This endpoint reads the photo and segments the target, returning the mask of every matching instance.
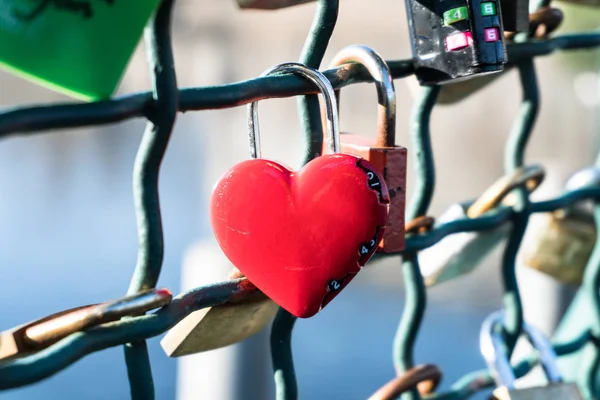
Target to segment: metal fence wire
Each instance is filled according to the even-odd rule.
[[[263,77],[224,85],[178,89],[174,66],[170,29],[174,0],[164,0],[148,26],[145,35],[153,81],[153,91],[127,95],[100,102],[29,106],[0,112],[0,136],[4,138],[18,134],[31,134],[59,129],[107,124],[141,117],[149,120],[135,162],[133,183],[139,239],[138,258],[128,291],[128,296],[155,287],[162,267],[164,249],[158,186],[160,167],[178,112],[236,107],[261,99],[301,96],[299,108],[307,145],[306,162],[321,152],[322,129],[316,89],[301,77],[291,75]],[[138,314],[76,332],[42,350],[0,364],[0,389],[8,389],[31,384],[53,375],[91,353],[115,346],[124,345],[132,399],[154,399],[153,379],[145,340],[164,333],[192,312],[205,308],[250,298],[258,290],[243,278],[204,286],[175,296],[170,303],[150,313]],[[505,314],[505,335],[510,354],[521,331],[523,320],[523,312],[515,274],[515,260],[529,217],[534,213],[547,213],[586,200],[600,200],[600,188],[584,188],[565,192],[552,200],[532,202],[526,189],[518,191],[518,201],[512,206],[498,208],[477,218],[466,218],[439,225],[427,232],[407,235],[405,251],[395,255],[401,262],[406,296],[404,308],[394,345],[393,357],[398,374],[414,368],[413,348],[426,307],[426,290],[417,260],[418,252],[435,244],[445,237],[461,232],[488,231],[507,223],[512,225],[502,260],[503,303]],[[565,50],[590,49],[600,46],[600,32],[561,35],[548,39],[527,38],[507,44],[509,63],[506,69],[517,69],[522,87],[522,102],[505,148],[504,169],[507,174],[524,165],[524,154],[539,108],[539,97],[534,58]],[[429,129],[430,116],[441,88],[437,86],[424,87],[411,115],[411,150],[415,170],[414,195],[408,205],[406,220],[427,215],[435,185],[435,168]],[[290,339],[296,318],[280,308],[273,323],[271,333],[271,353],[278,400],[292,400],[298,397]],[[596,345],[600,339],[600,247],[597,240],[580,289],[593,306],[589,326],[576,340],[553,344],[559,357],[572,353],[591,343]],[[315,17],[299,61],[312,68],[319,68],[337,19],[339,0],[318,0]],[[488,370],[474,371],[452,385],[450,391],[433,394],[426,398],[445,399],[465,399],[483,389],[496,386]],[[360,64],[352,64],[324,71],[334,88],[370,81],[370,76]],[[600,358],[600,352],[596,351],[586,367],[587,378],[582,388],[586,398],[597,397],[600,393],[595,384]],[[389,60],[388,64],[395,79],[405,78],[414,72],[411,60]],[[514,365],[516,376],[524,376],[538,362],[534,353]],[[595,203],[594,215],[596,226],[600,229],[600,203]],[[405,399],[419,399],[419,393],[414,389],[405,394]],[[335,73],[343,68],[347,73]],[[596,164],[600,168],[600,156]]]

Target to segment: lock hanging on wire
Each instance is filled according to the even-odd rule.
[[[327,138],[330,153],[314,158],[299,170],[295,171],[277,161],[261,158],[257,100],[248,104],[248,133],[251,159],[238,163],[225,172],[214,187],[210,200],[210,221],[217,243],[227,257],[253,284],[282,308],[299,318],[309,318],[318,313],[346,287],[373,255],[385,231],[388,217],[389,194],[383,177],[371,163],[356,155],[341,153],[335,92],[328,79],[317,70],[298,63],[283,63],[270,68],[262,74],[263,77],[283,73],[292,73],[310,81],[317,86],[322,94],[327,112]]]
[[[543,222],[539,224],[529,243],[524,246],[523,259],[523,264],[551,276],[563,283],[577,286],[581,285],[585,269],[594,247],[596,240],[596,228],[592,212],[588,204],[576,204],[568,208],[545,214]],[[589,167],[579,171],[566,182],[566,190],[571,191],[587,187],[600,187],[600,171],[595,167]]]
[[[464,80],[443,85],[436,100],[436,105],[445,105],[454,104],[464,100],[473,94],[485,88],[514,68],[514,65],[507,65],[502,73],[496,74],[485,75],[475,79]],[[560,9],[553,7],[542,7],[537,10],[529,14],[529,33],[533,39],[544,40],[560,26],[563,20],[563,14]],[[505,37],[507,44],[513,42],[515,37],[515,32],[509,32],[505,22]],[[419,93],[420,89],[418,82],[411,80],[407,80],[413,94]],[[503,11],[505,10],[503,2]]]
[[[388,253],[401,252],[405,246],[405,213],[406,191],[407,148],[395,144],[396,134],[396,95],[392,75],[384,59],[372,49],[363,45],[352,45],[343,49],[335,55],[328,68],[334,68],[349,63],[359,63],[365,67],[375,82],[379,104],[378,109],[377,134],[375,138],[342,132],[340,136],[341,152],[353,154],[369,161],[383,177],[389,192],[389,214],[383,238],[377,247],[378,252]],[[340,91],[336,90],[336,94],[338,109],[339,105]],[[326,145],[323,152],[327,152]]]
[[[429,0],[405,0],[407,18],[416,77],[421,85],[429,85],[444,84],[500,72],[502,71],[507,61],[507,57],[504,34],[503,15],[504,2],[496,0],[475,0],[464,2]],[[526,0],[505,0],[512,9],[522,9],[523,4],[527,4]],[[523,20],[522,12],[513,14],[512,22]],[[524,19],[526,27],[527,14]]]
[[[540,362],[547,379],[546,386],[516,388],[516,378],[509,361],[504,352],[505,348],[502,336],[502,327],[504,315],[503,311],[497,311],[488,316],[483,322],[480,333],[480,349],[492,376],[498,386],[493,392],[491,400],[584,400],[577,383],[564,381],[557,364],[557,357],[550,342],[540,330],[523,321],[523,331],[527,339],[538,353]]]
[[[261,292],[257,291],[253,296],[247,297],[241,302],[226,304],[204,308],[189,315],[169,330],[160,343],[165,353],[170,357],[178,357],[212,350],[228,346],[242,341],[262,331],[273,319],[279,306]],[[245,277],[235,266],[229,274],[228,279],[236,279]]]
[[[478,232],[463,232],[450,235],[434,245],[420,252],[418,256],[420,268],[426,285],[431,286],[447,281],[470,272],[475,269],[496,246],[506,237],[510,230],[510,223],[505,223],[491,230]],[[477,218],[500,204],[509,202],[507,196],[517,187],[524,186],[531,192],[537,188],[543,180],[545,173],[544,169],[539,165],[530,165],[518,169],[512,174],[501,178],[470,206],[465,203],[454,204],[437,219],[436,225],[466,218]]]

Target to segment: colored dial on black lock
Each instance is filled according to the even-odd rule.
[[[416,75],[422,85],[440,84],[462,80],[477,76],[501,71],[507,60],[504,39],[500,0],[406,0],[408,23]]]

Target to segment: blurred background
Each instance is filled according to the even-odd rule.
[[[137,238],[131,186],[133,161],[146,123],[141,119],[113,125],[11,138],[0,144],[0,266],[2,273],[0,329],[6,329],[60,310],[124,296],[136,261]],[[300,399],[364,399],[394,376],[391,354],[392,342],[402,311],[404,298],[399,257],[371,263],[324,311],[311,319],[297,321],[293,340]],[[213,184],[228,167],[248,157],[244,106],[231,109],[180,114],[162,167],[160,185],[166,249],[164,266],[159,285],[175,292],[224,278],[230,267],[214,244],[207,216],[207,201]],[[181,0],[176,7],[173,37],[178,83],[182,87],[223,84],[252,78],[276,63],[297,60],[314,14],[314,3],[274,12],[240,11],[233,0]],[[437,170],[435,196],[429,213],[438,215],[454,202],[475,198],[502,174],[502,150],[521,98],[517,71],[510,71],[473,97],[455,105],[438,107],[433,111],[431,127]],[[534,195],[537,200],[557,194],[571,173],[593,162],[598,146],[598,53],[570,51],[536,59],[542,106],[525,160],[546,165],[546,180]],[[499,249],[474,273],[430,290],[426,316],[416,347],[416,363],[437,363],[444,371],[443,389],[469,371],[484,367],[478,344],[479,328],[484,317],[500,307]],[[264,333],[240,345],[178,360],[166,357],[159,343],[161,336],[149,340],[157,399],[269,400],[274,396]],[[322,66],[326,67],[335,53],[351,43],[371,46],[386,59],[410,58],[404,2],[393,0],[342,0],[337,25]],[[90,355],[56,375],[37,384],[0,393],[7,400],[71,398],[100,399],[129,399],[129,389],[121,346]],[[295,98],[261,101],[260,114],[264,155],[298,168],[303,151]],[[565,291],[549,278],[519,267],[519,277],[528,318],[550,334],[564,300]],[[374,136],[377,100],[373,85],[362,84],[343,89],[340,117],[341,130]],[[0,71],[0,100],[3,107],[71,101],[66,97]],[[408,140],[409,115],[417,85],[413,77],[395,81],[398,99],[397,143],[409,148],[409,163],[413,161]],[[119,89],[120,94],[150,89],[143,43],[139,45]],[[560,6],[567,16],[558,33],[596,29],[599,15],[594,9]],[[407,190],[410,198],[413,177],[410,163]],[[239,382],[249,383],[242,391]]]

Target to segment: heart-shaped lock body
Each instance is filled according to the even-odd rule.
[[[329,81],[318,71],[297,63],[284,63],[267,70],[263,76],[276,72],[292,72],[311,80],[322,91],[327,113],[327,124],[331,154],[315,158],[297,172],[277,162],[260,158],[260,151],[256,102],[250,104],[248,110],[249,133],[252,159],[237,164],[223,175],[212,192],[210,204],[210,219],[215,237],[226,256],[254,285],[280,306],[297,317],[306,318],[313,316],[338,295],[372,256],[382,238],[388,218],[389,194],[384,180],[373,165],[360,157],[348,154],[339,154],[339,132],[334,91]]]
[[[387,190],[376,191],[371,184],[384,181],[372,165],[357,156],[345,154],[333,154],[316,158],[295,173],[278,162],[262,159],[247,160],[232,167],[216,185],[211,198],[210,219],[216,239],[227,257],[254,284],[275,302],[295,316],[303,318],[311,317],[334,298],[351,280],[372,255],[382,237],[387,218],[389,200]]]

